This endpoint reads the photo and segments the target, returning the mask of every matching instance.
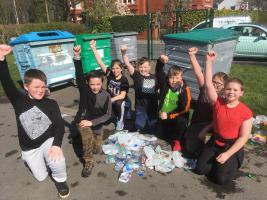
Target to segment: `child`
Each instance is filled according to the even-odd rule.
[[[204,76],[201,70],[201,68],[195,56],[199,50],[195,47],[193,47],[188,49],[189,56],[192,66],[193,72],[195,73],[200,93],[197,102],[193,103],[194,101],[191,102],[192,107],[194,110],[191,121],[190,125],[185,133],[183,155],[187,157],[194,158],[198,158],[200,152],[204,145],[204,140],[205,136],[212,128],[212,106],[209,102],[206,93],[204,85]],[[218,72],[213,75],[212,82],[218,95],[222,96],[222,91],[223,91],[225,83],[229,76],[223,72]]]
[[[160,86],[159,108],[162,130],[169,136],[173,143],[172,146],[173,151],[181,151],[181,147],[180,143],[181,141],[187,126],[187,118],[190,105],[191,96],[190,95],[190,90],[186,83],[182,80],[183,73],[180,67],[174,66],[170,67],[167,74],[167,79],[165,76],[163,68],[168,61],[168,57],[165,55],[161,55],[157,62],[156,69],[156,74],[158,82]]]
[[[21,93],[16,87],[11,79],[5,57],[7,55],[11,52],[11,46],[1,44],[0,47],[0,79],[5,92],[14,108],[16,117],[18,132],[19,143],[22,150],[22,159],[26,162],[35,178],[39,181],[44,181],[48,174],[48,167],[51,171],[51,175],[58,191],[59,196],[62,198],[68,197],[70,193],[69,188],[66,182],[67,177],[65,159],[61,147],[62,140],[64,133],[64,126],[58,105],[54,100],[45,97],[47,77],[42,71],[35,69],[31,69],[26,72],[24,78],[24,88],[27,93]]]
[[[82,171],[82,177],[88,177],[91,173],[94,165],[93,158],[93,153],[99,153],[101,149],[102,137],[102,128],[103,124],[107,122],[111,117],[112,109],[110,95],[106,91],[102,89],[103,81],[103,76],[100,72],[96,71],[91,71],[85,81],[84,77],[80,57],[81,48],[78,46],[74,47],[74,61],[76,72],[76,79],[78,87],[80,94],[80,98],[79,109],[76,115],[74,120],[77,124],[77,127],[81,135],[82,141],[83,151],[84,167]]]
[[[228,79],[225,85],[224,92],[224,98],[222,98],[218,95],[212,82],[212,63],[215,58],[215,52],[209,52],[206,57],[205,86],[207,89],[207,95],[211,104],[213,105],[213,122],[214,132],[212,137],[205,146],[197,162],[196,171],[197,174],[207,175],[214,182],[218,184],[225,184],[233,179],[238,169],[241,165],[244,157],[244,152],[243,148],[247,141],[248,141],[252,126],[252,112],[246,105],[239,101],[239,98],[244,94],[244,90],[242,81],[236,78]]]
[[[111,96],[112,107],[115,114],[117,120],[116,129],[117,130],[123,130],[124,126],[124,120],[123,122],[125,108],[125,104],[127,97],[127,93],[129,89],[129,84],[127,78],[122,74],[122,70],[123,66],[120,60],[117,59],[112,61],[111,66],[111,70],[108,68],[106,66],[103,62],[96,48],[96,42],[97,41],[93,40],[90,42],[90,46],[95,56],[97,62],[105,74],[107,78],[107,90]]]
[[[128,57],[126,54],[127,50],[127,46],[122,46],[121,49],[123,60],[132,78],[133,78],[135,94],[135,129],[143,131],[146,125],[150,133],[155,130],[155,125],[157,121],[157,88],[158,86],[156,80],[155,75],[150,73],[151,67],[149,61],[146,57],[142,57],[139,61],[138,65],[137,70],[130,64]]]

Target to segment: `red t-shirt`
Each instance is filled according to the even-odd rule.
[[[244,104],[241,102],[236,106],[232,108],[228,108],[225,102],[222,98],[218,97],[218,98],[213,107],[213,113],[214,129],[215,133],[220,135],[222,138],[227,139],[234,139],[239,137],[239,131],[243,122],[246,120],[250,119],[253,115],[252,111]],[[224,144],[218,141],[216,141],[220,146],[220,143],[223,145]]]

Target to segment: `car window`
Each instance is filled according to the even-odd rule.
[[[207,28],[208,27],[208,23],[204,22],[205,23],[200,24],[193,29],[200,29]]]
[[[263,30],[257,27],[253,27],[251,34],[251,36],[258,37],[262,35],[264,34],[262,33],[265,33]]]
[[[243,28],[242,26],[242,30],[241,35],[244,36],[250,36],[252,31],[252,27],[248,26],[244,26]]]

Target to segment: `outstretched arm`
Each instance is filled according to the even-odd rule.
[[[216,57],[216,56],[215,52],[211,51],[212,52],[208,52],[208,54],[206,56],[206,60],[205,77],[205,86],[207,89],[207,94],[209,101],[210,99],[211,104],[214,104],[216,101],[218,97],[218,95],[216,91],[212,82],[212,64]]]
[[[238,138],[232,146],[225,152],[220,154],[216,159],[218,163],[224,164],[229,158],[243,147],[247,142],[249,138],[250,133],[252,128],[252,123],[253,119],[251,118],[242,123],[240,130],[240,134]]]
[[[96,60],[98,64],[101,68],[104,73],[106,73],[107,69],[106,65],[104,64],[96,48],[96,42],[97,41],[93,40],[91,41],[90,42],[90,46],[94,54]]]
[[[164,92],[163,91],[163,88],[165,88],[166,82],[166,77],[164,71],[164,66],[167,62],[168,64],[168,56],[164,55],[161,55],[158,59],[156,65],[156,75],[157,81],[159,85],[160,93]]]
[[[122,57],[125,64],[131,76],[134,74],[135,69],[129,61],[128,56],[127,57],[126,53],[128,49],[126,45],[123,45],[121,48]]]
[[[16,87],[14,83],[11,78],[8,67],[5,57],[6,56],[11,53],[11,47],[7,45],[1,44],[0,45],[0,80],[2,84],[4,90],[11,103],[14,105],[20,93]]]
[[[74,54],[74,60],[75,72],[77,85],[80,92],[81,93],[82,93],[87,90],[87,87],[86,82],[84,78],[82,64],[80,57],[81,49],[82,48],[78,45],[73,48]]]
[[[202,72],[201,67],[198,62],[195,55],[196,55],[197,51],[198,53],[198,48],[194,47],[190,48],[188,50],[189,57],[192,65],[192,68],[196,76],[199,87],[205,86],[204,85],[204,76]]]

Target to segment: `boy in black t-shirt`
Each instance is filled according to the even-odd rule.
[[[142,57],[139,61],[137,69],[134,68],[129,61],[128,57],[126,54],[127,50],[127,46],[122,46],[121,49],[123,59],[126,66],[134,82],[135,98],[135,114],[136,112],[135,121],[135,128],[138,130],[143,130],[147,126],[149,132],[154,131],[155,125],[157,121],[157,109],[158,105],[157,92],[158,87],[155,75],[150,73],[151,67],[149,61],[146,57]]]
[[[95,56],[97,62],[105,74],[107,78],[107,90],[111,96],[112,107],[114,114],[115,112],[116,120],[116,130],[123,130],[124,128],[124,122],[125,104],[127,100],[127,94],[129,89],[129,85],[128,80],[122,73],[123,66],[120,60],[116,59],[111,61],[111,70],[104,64],[96,48],[96,42],[97,41],[93,40],[90,42],[90,46]]]
[[[23,159],[27,164],[35,178],[39,181],[43,181],[48,175],[48,169],[51,169],[51,175],[58,191],[58,195],[62,198],[68,197],[70,193],[69,188],[66,182],[67,177],[65,159],[61,148],[62,140],[64,133],[64,125],[57,102],[51,99],[45,98],[47,80],[46,76],[42,71],[35,69],[30,69],[24,73],[24,87],[26,94],[21,92],[17,89],[10,76],[7,63],[5,57],[7,55],[11,52],[11,47],[7,45],[0,45],[0,80],[4,90],[11,103],[14,108],[16,117],[18,132],[19,144],[22,150],[21,154]]]

